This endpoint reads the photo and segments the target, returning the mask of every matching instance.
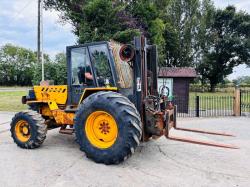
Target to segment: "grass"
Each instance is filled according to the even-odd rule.
[[[32,87],[22,86],[24,87],[20,86],[0,86],[0,90],[7,90],[11,89],[12,90],[27,90],[31,88]]]
[[[189,102],[189,107],[192,111],[193,110],[196,108],[196,96],[199,96],[199,101],[200,109],[203,110],[203,109],[210,110],[232,110],[233,108],[233,99],[234,93],[224,93],[218,92],[214,93],[206,92],[202,93],[196,92],[192,92],[190,93]]]
[[[250,91],[248,92],[242,92],[241,99],[242,108],[242,112],[250,112]]]
[[[200,108],[210,110],[215,109],[219,109],[232,110],[233,108],[233,93],[223,93],[219,92],[213,93],[196,93],[192,92],[190,93],[189,102],[189,108],[191,109],[195,109],[196,104],[195,99],[196,96],[200,96]],[[27,95],[27,91],[23,91],[18,89],[19,88],[15,89],[15,87],[10,87],[11,90],[13,89],[13,91],[4,91],[0,91],[0,111],[11,111],[15,112],[20,111],[27,109],[27,105],[22,105],[21,100],[22,96]],[[246,95],[243,99],[242,97],[242,102],[250,104],[250,94]]]
[[[22,96],[27,95],[27,91],[1,91],[0,94],[0,111],[11,111],[16,112],[21,111],[27,109],[27,105],[23,105],[21,102],[21,100]]]
[[[190,96],[192,97],[193,96],[201,96],[210,97],[215,96],[213,97],[222,96],[234,96],[234,92],[224,92],[226,93],[221,92],[217,92],[213,93],[209,92],[190,92]]]

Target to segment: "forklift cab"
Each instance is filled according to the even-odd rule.
[[[158,64],[157,59],[157,49],[155,45],[148,45],[147,40],[143,37],[136,37],[132,45],[125,45],[109,42],[97,42],[81,45],[67,47],[67,51],[68,95],[68,105],[76,105],[78,104],[83,93],[86,88],[102,88],[107,87],[118,88],[120,93],[128,97],[136,106],[141,113],[142,107],[142,103],[147,95],[158,95],[157,86],[157,68]]]
[[[115,75],[114,73],[115,71],[113,65],[113,60],[108,46],[108,42],[97,42],[99,43],[94,43],[82,45],[74,46],[67,47],[67,56],[68,84],[69,96],[68,100],[69,104],[78,104],[79,101],[84,89],[89,88],[104,87],[108,86],[112,87],[116,87]]]

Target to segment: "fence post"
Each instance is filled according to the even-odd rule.
[[[234,112],[234,116],[241,116],[241,92],[239,88],[235,88],[234,99],[234,107],[233,105]]]
[[[240,97],[239,95],[240,99],[240,107],[239,105],[240,109],[240,116],[242,116],[242,92],[240,88]]]
[[[199,117],[200,116],[199,111],[200,105],[199,107],[200,103],[199,100],[199,96],[196,96],[196,117]]]

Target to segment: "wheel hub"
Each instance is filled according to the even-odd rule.
[[[101,133],[106,134],[110,132],[110,130],[109,132],[110,128],[109,125],[107,121],[105,121],[101,123],[99,128],[101,131]]]
[[[28,127],[26,126],[24,126],[22,130],[22,131],[24,135],[28,135],[29,131]]]
[[[85,128],[86,135],[91,144],[98,148],[106,149],[107,148],[111,147],[115,142],[118,135],[118,129],[117,124],[115,120],[112,115],[106,112],[102,111],[97,111],[90,114],[86,121]]]
[[[15,131],[16,137],[17,137],[19,141],[23,142],[27,142],[30,138],[31,136],[30,131],[30,127],[27,121],[23,120],[21,120],[17,122],[15,127]]]

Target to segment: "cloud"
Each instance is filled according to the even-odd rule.
[[[37,0],[1,0],[0,3],[0,7],[2,7],[0,13],[0,45],[4,45],[6,43],[11,43],[31,49],[36,51],[37,45]],[[72,26],[69,24],[63,24],[59,23],[59,17],[60,13],[56,11],[44,11],[43,19],[44,23],[44,49],[45,53],[51,54],[53,56],[58,52],[65,51],[65,47],[76,43],[76,38],[71,31],[72,31]]]
[[[232,74],[227,77],[229,80],[233,80],[238,78],[242,76],[250,76],[250,68],[249,68],[245,65],[240,65],[236,67],[235,67],[233,71],[234,71],[233,74]]]
[[[220,8],[224,8],[229,5],[235,5],[238,10],[242,10],[247,12],[250,13],[250,1],[246,0],[214,0],[215,6]]]
[[[1,9],[0,14],[0,45],[3,45],[7,43],[10,43],[36,50],[37,40],[37,0],[0,0],[0,5]],[[76,43],[76,37],[71,33],[72,27],[70,24],[63,24],[59,23],[59,17],[60,13],[56,11],[44,11],[44,48],[45,52],[53,56],[60,52],[64,52],[67,45],[71,45]],[[215,0],[215,6],[218,7],[223,8],[229,5],[235,5],[238,9],[246,11],[250,13],[250,1],[246,0]],[[250,70],[242,66],[237,67],[234,73],[230,78],[232,79],[236,77],[241,75],[244,70],[244,75],[250,75]]]

